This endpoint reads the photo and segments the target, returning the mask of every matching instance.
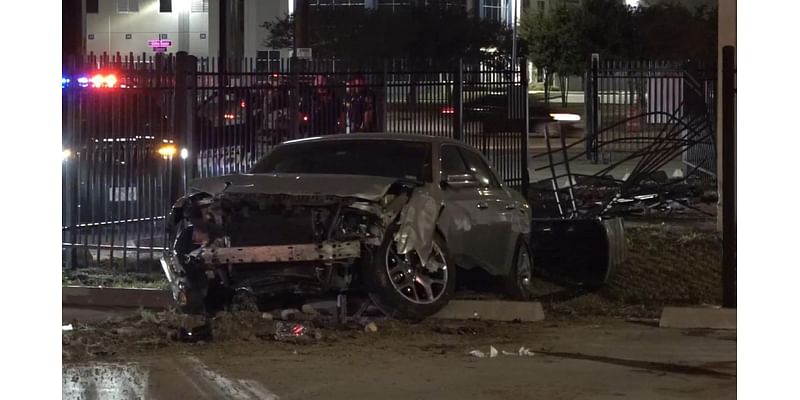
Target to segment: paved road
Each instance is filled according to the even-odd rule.
[[[210,399],[406,399],[410,398],[469,399],[736,399],[736,332],[663,329],[647,325],[607,319],[587,321],[565,321],[528,324],[488,324],[475,335],[444,334],[411,325],[399,328],[381,325],[376,335],[353,331],[349,338],[326,344],[294,345],[259,339],[243,342],[223,342],[167,348],[156,348],[144,355],[121,356],[115,361],[69,364],[63,366],[63,399],[87,398]],[[534,356],[499,355],[495,358],[475,358],[466,354],[474,348],[488,352],[490,344],[501,350],[515,351],[521,346],[531,347]]]

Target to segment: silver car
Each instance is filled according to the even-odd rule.
[[[404,134],[358,134],[331,136],[290,141],[276,147],[245,174],[223,176],[194,181],[191,192],[174,204],[170,219],[175,237],[174,247],[162,263],[179,307],[190,313],[210,313],[229,307],[245,294],[263,299],[351,292],[363,292],[389,317],[419,319],[437,313],[453,297],[458,270],[480,269],[501,280],[510,298],[529,299],[532,271],[528,237],[531,218],[529,204],[519,193],[506,186],[479,152],[463,143],[445,138]]]

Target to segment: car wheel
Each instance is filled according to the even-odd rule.
[[[504,279],[504,283],[506,294],[514,300],[530,300],[533,296],[533,266],[529,246],[525,236],[520,236],[517,242],[513,263],[510,273]]]
[[[391,318],[419,320],[437,313],[449,302],[455,290],[455,267],[451,262],[443,239],[438,233],[434,236],[432,254],[426,266],[422,266],[419,257],[415,251],[402,255],[397,253],[394,237],[395,228],[387,231],[383,244],[368,255],[367,260],[363,263],[362,276],[370,298],[381,311]]]

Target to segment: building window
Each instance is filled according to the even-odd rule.
[[[132,39],[132,34],[125,34],[125,39],[128,40]]]
[[[544,13],[545,11],[545,2],[540,0],[541,1],[537,1],[537,9],[539,13]]]
[[[281,72],[281,62],[280,51],[275,51],[271,50],[269,51],[258,51],[257,53],[256,68],[258,72]]]
[[[359,7],[365,7],[365,0],[309,0],[309,6],[314,7],[348,7],[352,6]]]
[[[160,0],[160,12],[164,13],[168,13],[172,12],[172,0]]]
[[[384,9],[394,11],[401,8],[409,6],[409,0],[378,0],[377,4],[379,9]]]
[[[504,19],[503,10],[503,5],[501,0],[482,0],[483,4],[481,10],[481,14],[483,18],[491,20],[501,21]]]
[[[200,39],[205,39],[207,38],[207,34],[205,33],[200,33],[199,35]]]
[[[200,12],[208,13],[209,11],[209,1],[207,0],[192,0],[191,7],[191,12],[199,13]]]
[[[168,34],[159,34],[159,39],[168,39]]]
[[[89,14],[95,14],[99,13],[99,0],[86,0],[86,13]]]
[[[139,0],[117,0],[117,13],[134,13],[139,11]]]

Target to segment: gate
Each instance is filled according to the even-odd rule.
[[[475,63],[457,63],[451,66],[393,61],[354,64],[340,61],[286,62],[266,66],[253,59],[235,60],[200,59],[182,53],[152,57],[128,55],[75,58],[65,57],[62,81],[62,138],[64,151],[62,201],[63,246],[68,266],[85,265],[104,259],[124,269],[156,267],[161,252],[168,247],[164,221],[172,203],[185,190],[192,179],[246,171],[275,145],[286,140],[339,133],[384,132],[442,136],[464,141],[482,151],[508,185],[525,191],[528,183],[527,156],[527,72],[518,68],[492,70]],[[370,104],[373,117],[351,122],[346,111],[360,101]]]
[[[127,269],[129,263],[136,267],[149,263],[154,266],[167,244],[163,221],[178,188],[172,158],[175,152],[173,102],[175,92],[173,59],[168,57],[116,57],[65,57],[63,61],[62,92],[62,247],[69,265],[88,265],[99,262]]]

